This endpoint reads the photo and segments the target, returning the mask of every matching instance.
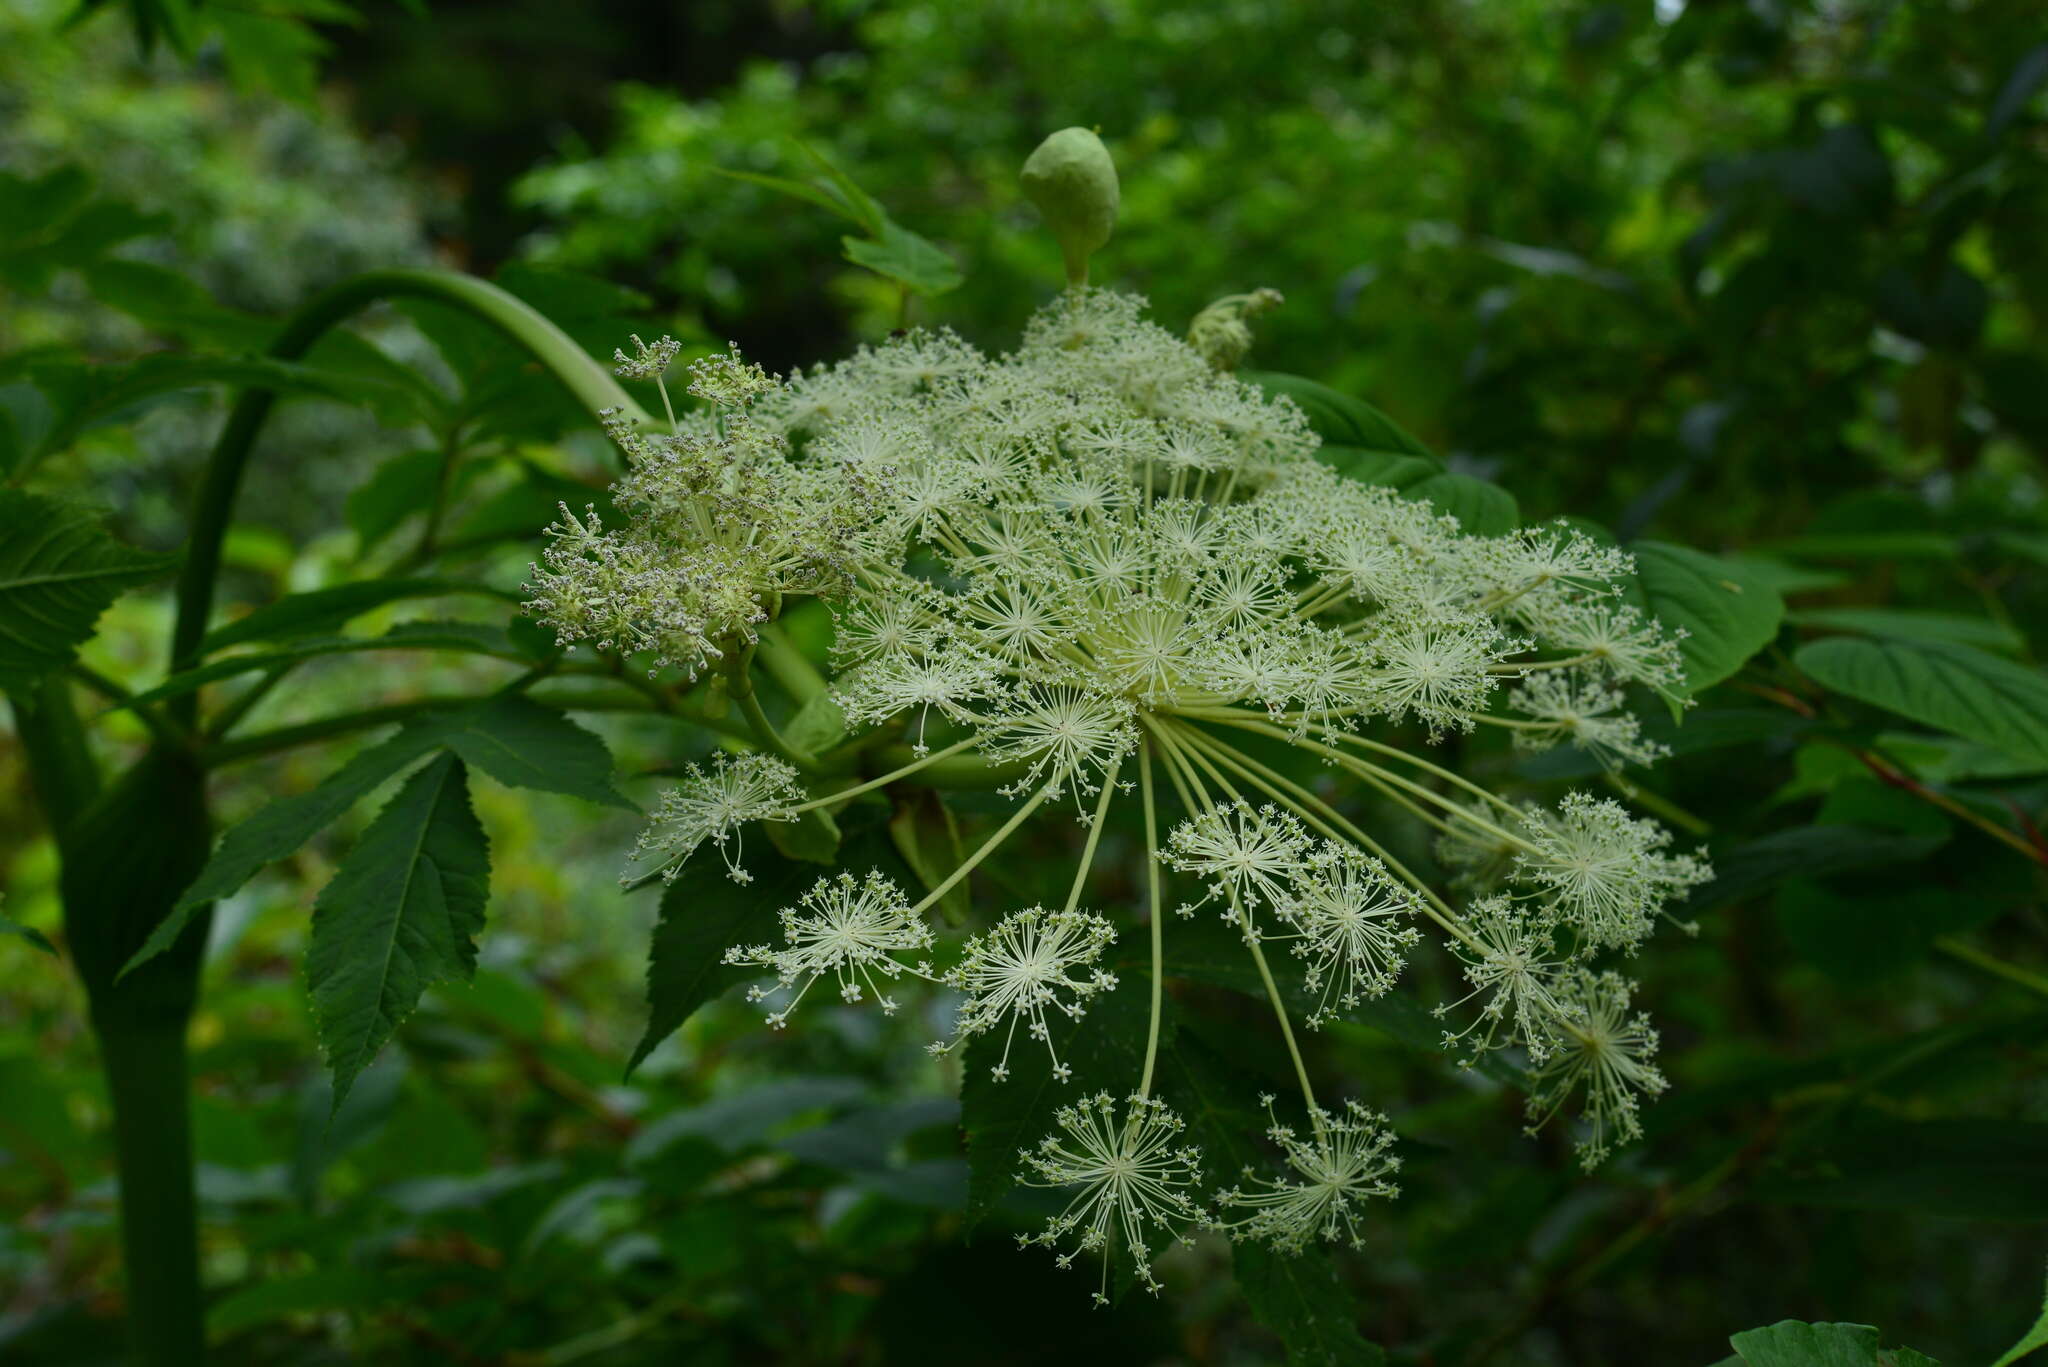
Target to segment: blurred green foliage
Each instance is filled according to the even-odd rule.
[[[897,324],[897,287],[843,259],[841,220],[731,175],[809,176],[799,140],[829,154],[904,227],[941,245],[965,276],[911,315],[999,346],[1061,275],[1013,172],[1045,130],[1097,125],[1123,169],[1124,209],[1096,278],[1145,292],[1173,326],[1219,295],[1269,285],[1289,302],[1258,321],[1252,363],[1370,396],[1461,474],[1499,485],[1531,521],[1570,509],[1620,533],[1718,549],[1791,612],[1764,652],[1659,735],[1676,751],[1642,796],[1712,846],[1721,878],[1689,907],[1703,928],[1639,962],[1676,1086],[1647,1115],[1649,1142],[1595,1178],[1579,1178],[1557,1142],[1514,1139],[1514,1093],[1416,1053],[1413,1021],[1326,1030],[1316,1063],[1394,1113],[1410,1166],[1365,1255],[1334,1260],[1321,1293],[1398,1363],[1809,1363],[1825,1348],[1907,1363],[1850,1319],[1953,1365],[1991,1362],[2035,1315],[2048,1207],[2041,643],[2048,642],[2048,94],[2048,34],[2026,0],[1764,5],[1195,3],[606,6],[443,5],[426,14],[275,6],[252,33],[228,6],[135,4],[152,52],[115,16],[19,0],[0,21],[0,478],[28,490],[89,487],[131,541],[168,550],[234,359],[268,337],[274,314],[355,269],[443,258],[491,269],[601,357],[633,327],[739,342],[777,368],[827,359]],[[619,1081],[644,1024],[640,979],[654,905],[612,891],[632,819],[478,780],[472,794],[497,870],[477,980],[438,987],[334,1115],[299,974],[312,905],[372,804],[220,905],[194,1039],[209,1330],[233,1362],[1264,1362],[1279,1351],[1211,1245],[1166,1268],[1170,1296],[1100,1312],[1005,1236],[1032,1211],[1018,1198],[971,1230],[952,1076],[916,1051],[934,1023],[821,1013],[819,1028],[771,1038],[728,992]],[[605,458],[572,411],[456,317],[418,304],[310,361],[228,548],[238,608],[453,551],[455,573],[514,590],[554,503],[600,498]],[[69,970],[22,937],[0,941],[0,1356],[27,1364],[111,1361],[119,1312],[105,1099]],[[384,653],[313,660],[251,714],[268,728],[499,680],[498,662]],[[0,845],[10,922],[58,937],[53,846],[33,818],[14,736],[0,732]],[[1261,1016],[1223,986],[1189,984],[1175,1047],[1185,1068],[1270,1073]],[[167,602],[145,593],[116,601],[82,658],[102,674],[157,683]],[[346,747],[230,769],[215,787],[230,820],[325,779]],[[598,714],[628,784],[681,761],[670,729]],[[1464,766],[1541,785],[1594,777],[1590,763],[1467,746]],[[138,752],[144,728],[117,710],[100,727],[108,750]],[[419,620],[392,603],[358,625]]]

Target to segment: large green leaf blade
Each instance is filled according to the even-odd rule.
[[[756,881],[741,886],[713,872],[680,878],[665,889],[651,942],[647,979],[649,1021],[626,1067],[629,1077],[656,1047],[690,1018],[701,1005],[758,971],[724,965],[724,952],[735,945],[775,941],[778,934],[777,909],[793,903],[818,874],[817,868],[784,856],[774,860],[751,859]]]
[[[477,935],[482,931],[489,884],[488,841],[470,806],[463,762],[445,754],[416,773],[371,824],[316,902],[306,972],[316,1025],[335,1080],[335,1104],[339,1106],[357,1076],[414,1008],[424,989],[438,982],[469,978],[474,971]]]
[[[78,647],[91,636],[99,616],[122,592],[162,576],[175,565],[177,557],[130,548],[105,533],[92,513],[62,501],[18,490],[0,490],[0,689],[18,690],[73,659]]]
[[[1245,1243],[1233,1248],[1233,1265],[1237,1280],[1255,1316],[1279,1337],[1285,1347],[1288,1367],[1373,1367],[1386,1361],[1383,1351],[1358,1334],[1352,1300],[1338,1276],[1329,1254],[1313,1248],[1291,1257],[1257,1244]]]
[[[1729,1336],[1743,1367],[1939,1367],[1933,1360],[1908,1348],[1880,1353],[1878,1330],[1872,1326],[1849,1323],[1811,1323],[1789,1320]]]
[[[1686,672],[1679,696],[1692,697],[1731,675],[1773,639],[1784,616],[1784,601],[1764,578],[1726,560],[1688,548],[1654,541],[1641,541],[1629,548],[1635,559],[1637,582],[1647,611],[1667,629],[1687,632],[1679,645]]]
[[[2036,762],[2048,762],[2048,677],[2036,670],[1969,647],[1943,643],[1834,637],[1805,644],[1794,656],[1797,666],[1823,687],[1938,730],[1949,732]]]
[[[504,694],[467,707],[430,715],[413,725],[497,781],[508,786],[560,793],[635,812],[638,808],[613,786],[611,757],[603,741],[556,709],[517,694]]]
[[[1312,429],[1328,444],[1415,456],[1441,469],[1441,463],[1429,449],[1392,418],[1369,403],[1305,377],[1285,373],[1243,371],[1238,377],[1265,390],[1271,396],[1288,398],[1303,410]]]

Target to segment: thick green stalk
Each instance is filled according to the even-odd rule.
[[[210,916],[196,916],[171,949],[122,978],[120,972],[204,864],[210,844],[204,801],[204,774],[188,751],[160,747],[146,756],[71,823],[59,843],[64,855],[61,880],[67,943],[87,992],[113,1103],[132,1362],[147,1367],[199,1364],[203,1359],[203,1305],[200,1293],[187,1091],[186,1030],[196,999]]]
[[[205,1360],[205,1343],[196,1234],[197,1214],[188,1096],[189,1080],[185,1016],[157,1023],[105,1019],[96,1013],[95,1026],[114,1112],[114,1130],[132,1362],[137,1367],[190,1367]]]

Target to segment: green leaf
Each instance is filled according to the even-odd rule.
[[[1732,1335],[1729,1340],[1744,1367],[1940,1367],[1936,1362],[1908,1348],[1881,1353],[1876,1327],[1846,1323],[1808,1323],[1787,1319],[1773,1325]]]
[[[72,217],[80,212],[92,195],[92,178],[78,166],[67,163],[34,180],[0,172],[0,250],[13,251],[54,237]]]
[[[1923,958],[1939,938],[1975,930],[2007,910],[2002,903],[1987,897],[1964,895],[1933,883],[1863,879],[1826,885],[1800,878],[1787,882],[1776,898],[1775,915],[1790,947],[1834,978],[1851,983],[1865,983],[1906,971]],[[1921,843],[1899,836],[1900,844]]]
[[[1757,548],[1765,553],[1815,559],[1954,560],[1961,558],[1961,546],[1956,538],[1941,533],[1913,531],[1877,531],[1869,532],[1818,533],[1768,542]]]
[[[57,955],[57,949],[42,932],[0,916],[0,935],[18,937],[43,953],[53,956]]]
[[[1254,1316],[1282,1339],[1289,1367],[1369,1367],[1386,1362],[1384,1352],[1358,1334],[1353,1299],[1342,1283],[1329,1254],[1314,1248],[1293,1256],[1282,1255],[1255,1243],[1242,1243],[1233,1248],[1233,1269]]]
[[[742,886],[714,873],[681,878],[666,887],[651,942],[647,979],[649,1021],[626,1067],[628,1076],[667,1038],[707,1001],[740,982],[760,976],[760,970],[724,965],[723,954],[734,945],[775,941],[779,933],[777,913],[784,906],[793,904],[818,876],[817,869],[787,858],[773,861],[753,860],[755,880]]]
[[[1795,625],[1809,626],[1913,642],[1960,645],[2016,654],[2024,650],[2026,640],[2011,626],[1985,618],[1927,610],[1882,608],[1839,607],[1801,610],[1788,616]]]
[[[314,789],[272,802],[230,830],[167,916],[120,970],[124,976],[170,946],[191,916],[206,906],[239,890],[259,869],[293,852],[319,831],[340,817],[368,792],[438,745],[435,736],[409,727],[384,742],[359,754]]]
[[[611,757],[602,740],[557,710],[520,695],[500,695],[470,706],[428,714],[407,727],[450,749],[503,785],[565,794],[603,805],[636,812],[639,808],[613,786]]]
[[[414,774],[371,824],[317,900],[307,958],[307,977],[315,1021],[335,1082],[335,1105],[340,1106],[356,1076],[416,1006],[420,994],[434,983],[471,976],[489,890],[488,841],[470,806],[463,762],[445,754]]]
[[[1645,540],[1629,547],[1636,561],[1636,580],[1645,609],[1667,629],[1687,632],[1680,646],[1687,676],[1677,691],[1680,698],[1694,696],[1731,675],[1773,639],[1785,612],[1782,600],[1765,579],[1734,563],[1688,548]]]
[[[368,479],[351,491],[345,505],[345,518],[357,536],[361,552],[369,551],[413,514],[423,514],[432,505],[446,458],[440,450],[424,449],[402,453],[382,463]]]
[[[963,282],[964,276],[957,264],[942,250],[925,238],[884,217],[877,238],[842,237],[846,259],[901,283],[918,294],[933,296],[952,290]]]
[[[1835,637],[1805,644],[1795,654],[1795,664],[1821,686],[1936,729],[1959,735],[2033,761],[2048,762],[2048,678],[2038,671],[1965,646]]]
[[[842,708],[828,689],[815,694],[798,709],[783,728],[783,735],[789,744],[800,751],[815,756],[823,755],[844,741],[849,733],[848,723]]]
[[[2048,1345],[2048,1295],[2044,1295],[2041,1313],[2032,1326],[2013,1347],[2009,1349],[1994,1362],[1990,1367],[2005,1367]]]
[[[161,577],[176,564],[177,557],[132,548],[105,534],[94,514],[73,505],[16,489],[0,489],[0,689],[21,690],[49,671],[67,664],[92,633],[100,613],[123,591]]]
[[[469,706],[428,712],[409,722],[393,737],[359,754],[312,791],[275,801],[227,832],[210,859],[167,917],[120,971],[126,974],[170,945],[190,917],[209,903],[234,893],[263,867],[289,854],[342,815],[371,790],[432,750],[446,748],[503,784],[563,793],[606,805],[636,809],[611,783],[611,758],[602,741],[558,711],[517,695],[497,696]]]
[[[207,1336],[217,1343],[254,1328],[292,1316],[325,1311],[361,1312],[381,1304],[396,1293],[384,1275],[364,1267],[337,1266],[263,1280],[223,1296],[208,1308],[206,1318]]]
[[[1134,1090],[1141,1073],[1149,1019],[1149,982],[1145,972],[1119,971],[1120,985],[1093,998],[1085,1016],[1076,1020],[1051,1012],[1049,1043],[1054,1054],[1074,1070],[1069,1082],[1055,1079],[1045,1044],[1019,1031],[1009,1047],[1010,1077],[999,1082],[992,1074],[1007,1048],[1002,1031],[975,1036],[966,1046],[962,1065],[961,1116],[967,1137],[970,1168],[967,1219],[971,1224],[984,1216],[1015,1186],[1021,1151],[1054,1131],[1056,1109],[1098,1089],[1122,1096]]]
[[[338,628],[358,616],[388,604],[409,599],[470,594],[516,603],[518,595],[468,580],[415,578],[366,580],[286,596],[212,630],[200,644],[203,654],[248,642],[322,633]]]
[[[1369,450],[1345,445],[1324,444],[1318,451],[1318,458],[1357,482],[1382,485],[1403,491],[1443,473],[1441,466],[1431,458],[1394,452]]]
[[[1284,373],[1244,371],[1238,377],[1262,388],[1270,395],[1290,398],[1303,410],[1315,432],[1332,445],[1418,457],[1441,469],[1441,463],[1425,445],[1375,406],[1307,378]]]
[[[922,788],[899,800],[888,824],[893,843],[927,892],[935,889],[963,863],[966,854],[960,844],[958,827],[950,807],[932,790]],[[957,882],[937,904],[949,925],[963,925],[970,907],[968,879]]]
[[[105,256],[86,265],[81,273],[96,300],[131,316],[153,330],[237,351],[254,351],[264,346],[272,326],[256,317],[222,307],[206,289],[185,273],[151,263]]]
[[[1513,495],[1501,487],[1462,473],[1443,471],[1402,488],[1402,496],[1414,500],[1428,500],[1437,510],[1456,516],[1464,533],[1474,535],[1503,535],[1520,524],[1519,506]]]
[[[1822,824],[1781,831],[1713,853],[1714,880],[1694,890],[1676,914],[1687,918],[1748,899],[1792,879],[1822,877],[1838,873],[1863,872],[1922,859],[1946,842],[1944,837],[1910,837],[1897,832],[1852,824]]]
[[[1376,1364],[1385,1361],[1381,1350],[1358,1334],[1350,1294],[1344,1289],[1329,1251],[1313,1247],[1289,1258],[1256,1244],[1237,1244],[1233,1250],[1233,1269],[1255,1317],[1282,1340],[1290,1367],[1321,1367],[1325,1364]],[[1158,1092],[1188,1121],[1190,1138],[1201,1145],[1209,1178],[1226,1183],[1246,1167],[1262,1170],[1277,1160],[1257,1139],[1269,1121],[1250,1101],[1259,1088],[1230,1069],[1200,1037],[1200,1020],[1174,1019],[1175,1028],[1162,1041]],[[1430,1037],[1428,1046],[1434,1050],[1440,1031]]]

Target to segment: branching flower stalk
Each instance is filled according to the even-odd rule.
[[[1183,916],[1208,908],[1233,926],[1290,1053],[1309,1124],[1302,1133],[1271,1119],[1286,1175],[1216,1195],[1226,1232],[1295,1250],[1311,1239],[1357,1239],[1361,1203],[1393,1192],[1385,1120],[1355,1103],[1321,1107],[1294,1026],[1324,1026],[1394,989],[1431,926],[1470,991],[1438,1009],[1447,1048],[1518,1051],[1536,1070],[1535,1122],[1584,1097],[1587,1164],[1635,1132],[1635,1096],[1658,1092],[1653,1031],[1628,1013],[1629,985],[1596,959],[1637,951],[1706,866],[1615,801],[1575,793],[1553,810],[1511,800],[1428,758],[1412,740],[1499,727],[1523,749],[1577,743],[1613,769],[1660,757],[1623,705],[1626,688],[1681,696],[1678,642],[1621,596],[1631,558],[1562,524],[1478,537],[1427,504],[1347,479],[1322,462],[1303,413],[1228,374],[1145,318],[1139,299],[1078,286],[1036,315],[1015,354],[989,358],[949,332],[917,332],[781,381],[727,354],[691,368],[699,408],[674,416],[668,436],[612,425],[632,469],[618,489],[623,525],[565,513],[534,582],[533,608],[566,642],[640,651],[688,675],[718,667],[753,724],[755,749],[692,771],[660,810],[640,852],[669,873],[708,841],[744,876],[735,833],[746,821],[784,821],[979,761],[1016,807],[980,845],[915,903],[876,874],[828,878],[785,916],[785,945],[734,949],[791,992],[775,1023],[827,972],[848,1000],[880,998],[899,977],[945,983],[966,994],[955,1040],[1002,1031],[1001,1076],[1020,1065],[1008,1045],[1019,1030],[1044,1042],[1061,1081],[1075,1069],[1051,1038],[1056,1021],[1085,1032],[1087,1002],[1116,983],[1096,961],[1115,929],[1081,902],[1104,829],[1134,796],[1145,833],[1151,1004],[1144,1065],[1125,1102],[1097,1093],[1060,1112],[1057,1133],[1026,1158],[1027,1180],[1077,1186],[1082,1194],[1038,1241],[1128,1257],[1149,1286],[1151,1246],[1211,1217],[1189,1194],[1198,1160],[1154,1085],[1168,955],[1166,873],[1197,880]],[[928,963],[927,911],[1046,807],[1071,801],[1086,834],[1070,893],[1060,909],[1025,908]],[[824,600],[836,617],[829,691],[862,743],[812,757],[782,742],[744,679],[752,651],[779,612],[803,596]],[[1458,905],[1339,805],[1368,795],[1426,825],[1463,901]],[[622,360],[623,373],[657,380],[674,353],[666,339]],[[1350,791],[1333,792],[1274,760],[1279,747]],[[891,747],[909,759],[872,778],[851,767]]]

